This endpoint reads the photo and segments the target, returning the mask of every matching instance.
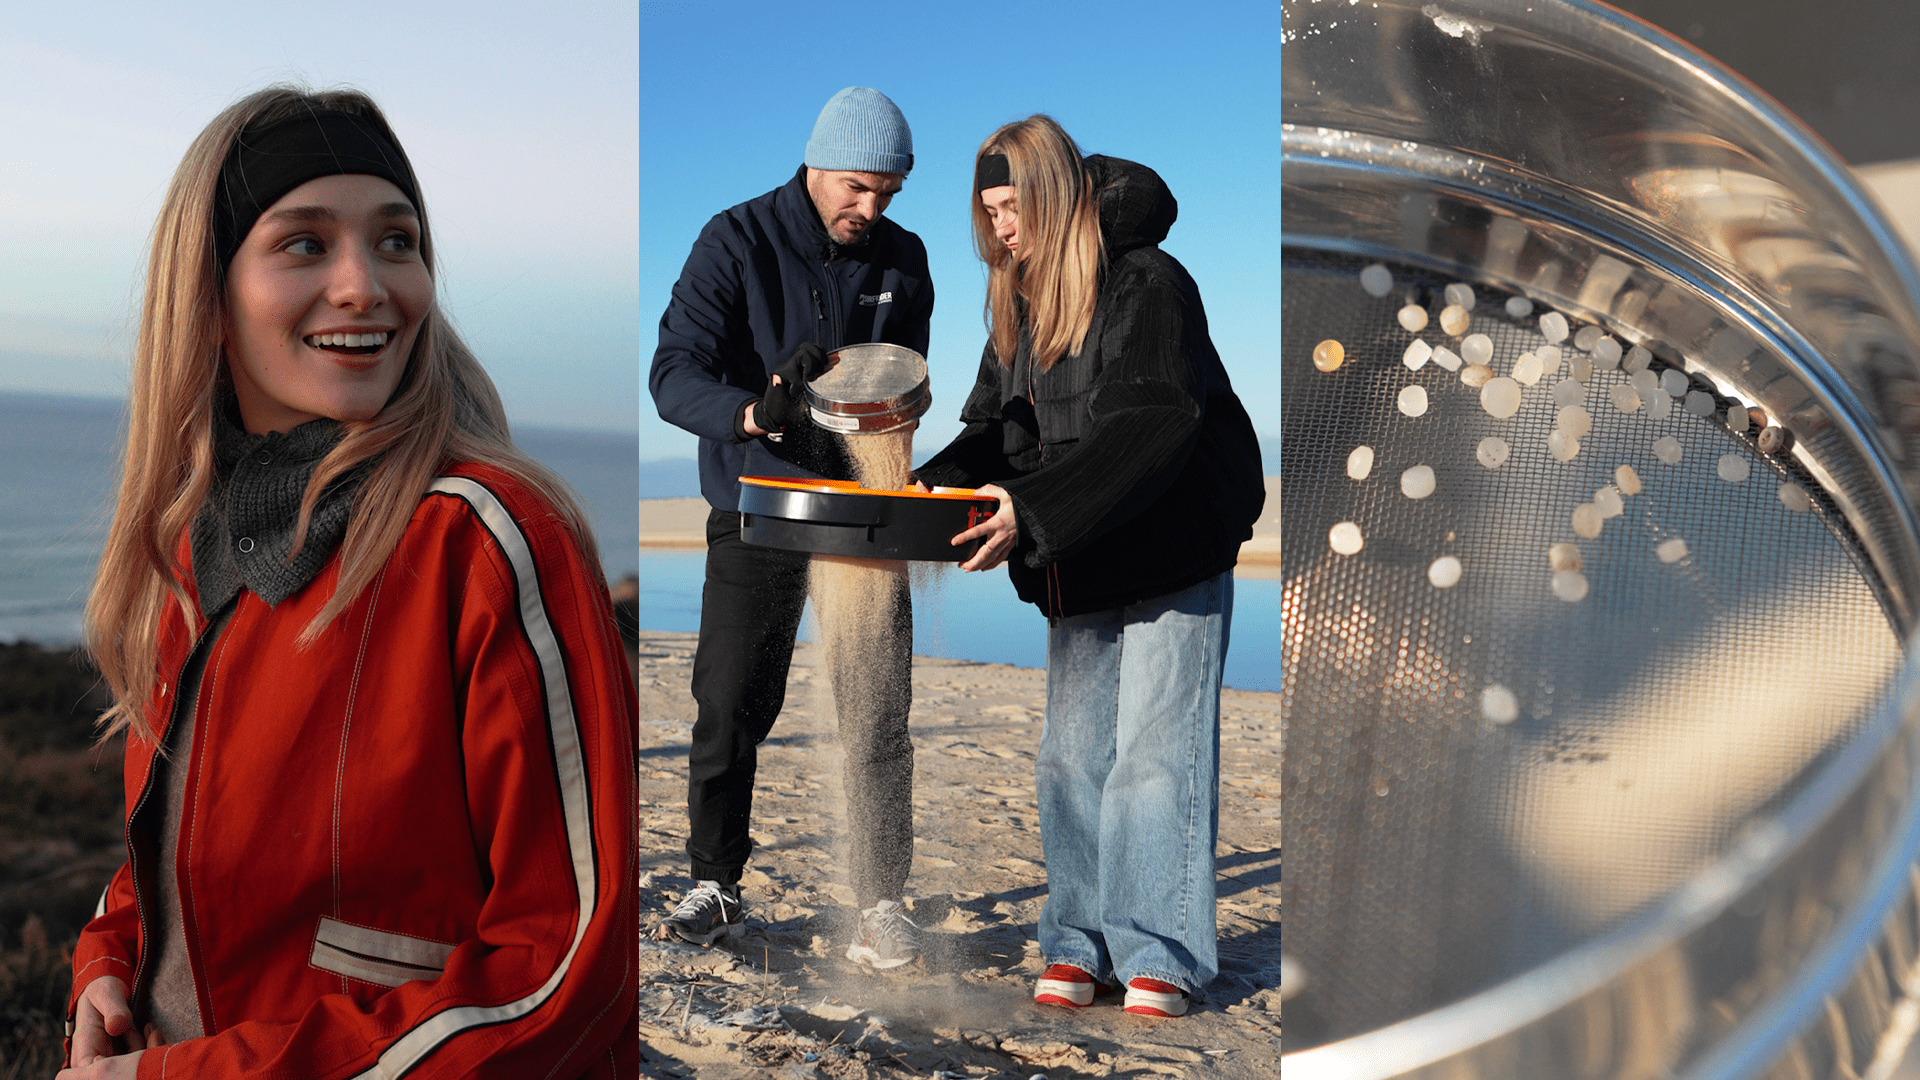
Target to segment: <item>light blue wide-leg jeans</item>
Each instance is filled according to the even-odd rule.
[[[1059,619],[1049,632],[1046,718],[1035,773],[1049,894],[1037,930],[1045,963],[1076,966],[1104,982],[1145,976],[1196,991],[1217,975],[1214,857],[1218,825],[1219,700],[1231,618],[1232,576],[1230,571],[1186,589],[1118,609]]]

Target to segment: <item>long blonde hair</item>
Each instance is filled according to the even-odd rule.
[[[190,628],[203,622],[188,594],[179,545],[214,481],[213,416],[226,375],[223,354],[224,275],[216,256],[213,224],[217,179],[234,141],[244,129],[312,109],[353,113],[400,147],[378,106],[358,91],[275,86],[253,93],[224,110],[195,138],[172,179],[153,230],[141,320],[133,357],[127,436],[117,505],[85,616],[86,643],[115,700],[101,719],[103,739],[130,728],[135,736],[156,742],[156,726],[143,710],[158,680],[158,634],[168,602],[177,605]],[[335,592],[298,637],[307,646],[376,578],[434,478],[453,461],[480,462],[505,470],[547,500],[579,541],[591,566],[599,561],[590,526],[562,480],[514,446],[499,396],[484,370],[435,304],[424,319],[404,374],[384,409],[370,420],[345,423],[345,438],[317,465],[305,491],[295,527],[293,551],[301,549],[316,501],[329,483],[367,459],[380,458],[356,493],[341,549],[341,568]],[[426,206],[419,205],[420,251],[431,275],[435,268]]]
[[[1019,301],[1024,301],[1033,358],[1043,372],[1065,356],[1080,352],[1095,312],[1104,248],[1099,226],[1098,201],[1077,145],[1051,116],[1038,114],[996,129],[978,149],[976,163],[987,154],[1005,154],[1016,201],[1022,257],[1018,262],[995,233],[977,192],[971,202],[975,249],[989,269],[984,318],[1001,365],[1012,366],[1020,331]]]

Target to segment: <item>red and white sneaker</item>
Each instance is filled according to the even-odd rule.
[[[1136,977],[1128,982],[1123,1010],[1138,1015],[1161,1017],[1176,1017],[1184,1015],[1188,1011],[1189,995],[1178,987],[1162,981],[1144,977]]]
[[[1034,999],[1036,1003],[1076,1008],[1088,1006],[1098,993],[1112,992],[1112,987],[1097,983],[1091,975],[1077,967],[1065,964],[1055,964],[1048,967],[1036,984]]]

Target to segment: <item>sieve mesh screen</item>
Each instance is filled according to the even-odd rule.
[[[1419,338],[1461,352],[1460,338],[1440,330],[1444,277],[1396,264],[1389,294],[1374,298],[1359,283],[1367,259],[1291,246],[1284,251],[1282,302],[1283,679],[1286,951],[1304,970],[1306,990],[1288,1001],[1288,1050],[1303,1049],[1422,1013],[1509,978],[1613,928],[1665,897],[1793,795],[1854,732],[1897,668],[1901,650],[1875,578],[1845,522],[1800,464],[1675,403],[1666,418],[1617,411],[1607,392],[1628,379],[1621,370],[1594,371],[1580,399],[1594,421],[1576,457],[1563,464],[1546,450],[1568,364],[1524,390],[1519,412],[1501,421],[1481,409],[1479,392],[1434,363],[1410,372],[1400,358],[1412,337],[1394,318],[1409,297],[1431,316]],[[1518,354],[1544,345],[1535,318],[1510,318],[1503,292],[1480,285],[1468,332],[1492,337],[1494,375],[1509,375]],[[1570,517],[1626,463],[1645,485],[1593,540],[1576,537]],[[1576,542],[1591,591],[1574,604],[1553,595],[1548,545]],[[1481,691],[1494,683],[1514,692],[1520,716],[1506,725],[1482,717]],[[1400,474],[1418,464],[1433,469],[1435,492],[1417,501],[1401,493]],[[1349,556],[1329,547],[1329,530],[1342,521],[1359,526],[1365,547]],[[1315,370],[1311,353],[1324,338],[1343,343],[1346,362],[1332,373]],[[1511,458],[1496,470],[1480,465],[1474,450],[1490,434],[1510,444]],[[1458,585],[1436,589],[1427,568],[1445,554],[1463,564]],[[1811,513],[1788,512],[1776,492],[1790,480],[1814,495]],[[1395,404],[1406,385],[1425,387],[1429,409],[1409,418]],[[1376,453],[1366,480],[1348,478],[1347,455],[1364,443]],[[1752,470],[1742,484],[1719,479],[1716,461],[1737,454]],[[1685,448],[1677,466],[1660,462],[1651,445],[1669,435]],[[1690,553],[1665,564],[1654,548],[1677,536]],[[1567,358],[1588,356],[1570,339],[1558,344]]]
[[[859,403],[881,402],[907,397],[922,387],[928,375],[925,361],[911,350],[883,344],[850,346],[840,351],[843,358],[829,370],[807,384],[810,391],[822,402]]]

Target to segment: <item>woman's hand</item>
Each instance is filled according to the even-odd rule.
[[[107,1078],[134,1077],[140,1052],[162,1044],[157,1031],[150,1023],[143,1032],[136,1027],[127,997],[127,984],[116,976],[102,976],[89,983],[77,1003],[69,1068],[60,1072],[56,1080],[103,1080]],[[125,1051],[116,1050],[116,1039],[124,1044]]]
[[[951,543],[958,546],[976,538],[982,541],[980,548],[973,557],[960,565],[961,570],[968,572],[990,570],[1004,562],[1016,542],[1018,534],[1014,505],[1009,494],[997,485],[988,484],[977,489],[979,494],[999,499],[999,510],[986,521],[954,537]]]

